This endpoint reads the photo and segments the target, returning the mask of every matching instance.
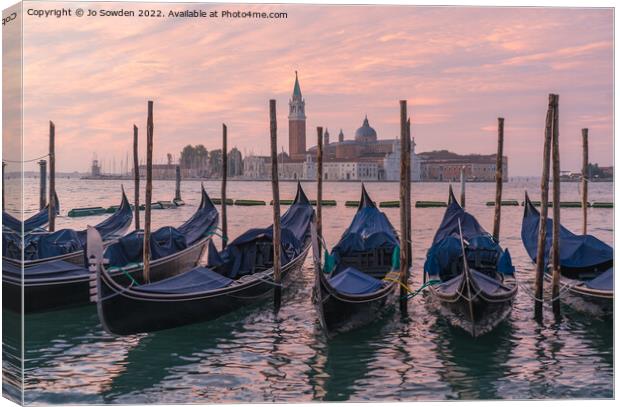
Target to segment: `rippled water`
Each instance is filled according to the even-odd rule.
[[[356,400],[528,399],[535,398],[613,398],[613,320],[585,315],[563,305],[563,318],[557,323],[547,308],[543,325],[533,322],[533,300],[521,288],[510,318],[491,334],[475,339],[448,325],[429,304],[429,298],[419,296],[410,301],[407,317],[395,309],[371,326],[327,341],[321,332],[310,295],[313,282],[309,256],[303,269],[296,274],[285,290],[282,309],[275,316],[270,301],[228,315],[218,320],[157,333],[115,338],[103,333],[94,307],[30,315],[25,318],[25,359],[26,402],[65,403],[178,403],[194,402]],[[86,181],[62,179],[57,181],[63,214],[73,207],[117,204],[120,199],[119,181]],[[338,207],[324,207],[324,232],[327,243],[332,246],[348,225],[356,209],[343,207],[344,201],[359,199],[359,183],[326,183],[324,199],[337,199]],[[502,245],[510,249],[522,286],[532,287],[533,268],[519,238],[523,207],[503,207],[501,235]],[[410,284],[415,288],[421,284],[423,260],[444,208],[413,209],[413,270]],[[272,207],[232,207],[228,209],[230,237],[234,237],[249,227],[269,225]],[[494,199],[494,184],[467,184],[467,208],[488,230],[492,229],[493,208],[484,203]],[[199,200],[199,182],[183,182],[183,196],[187,207],[152,212],[154,226],[177,225],[192,214]],[[590,209],[588,231],[608,243],[613,244],[613,209]],[[229,197],[271,200],[269,182],[230,182]],[[413,183],[413,200],[447,200],[447,184]],[[539,196],[537,180],[506,183],[503,198],[522,200],[525,188],[535,197]],[[398,199],[398,183],[369,183],[366,188],[376,201]],[[612,201],[612,183],[594,183],[589,187],[590,200]],[[562,223],[575,231],[580,231],[581,209],[562,208]],[[57,227],[80,227],[98,222],[105,217],[71,218],[62,216]],[[174,182],[159,181],[154,186],[154,200],[172,199]],[[38,180],[26,180],[26,204],[36,211]],[[579,200],[578,183],[563,183],[561,200]],[[281,198],[293,198],[295,183],[282,183]],[[5,327],[16,326],[19,316],[6,311],[3,315]],[[206,188],[212,197],[219,197],[220,183],[207,181]],[[390,220],[398,227],[398,209],[385,209]],[[311,199],[316,193],[312,183],[303,185]],[[130,181],[124,181],[129,197],[133,195]]]

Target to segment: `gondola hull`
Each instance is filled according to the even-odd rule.
[[[62,279],[27,279],[23,281],[23,312],[28,313],[41,312],[88,305],[90,300],[89,289],[90,272],[78,277]],[[156,281],[173,276],[195,267],[205,252],[209,237],[184,250],[167,257],[156,260],[151,263],[150,275],[152,281]],[[3,276],[3,306],[15,312],[21,312],[22,280]],[[142,268],[137,265],[132,268],[128,268],[123,272],[115,272],[111,275],[122,284],[129,284],[128,274],[138,282],[142,282]],[[81,265],[85,261],[82,257]]]
[[[314,287],[313,298],[321,324],[328,337],[353,330],[368,324],[378,319],[382,313],[395,303],[395,292],[396,284],[392,283],[378,291],[368,295],[359,295],[351,296],[340,293],[332,288],[321,270],[315,270],[317,280]]]
[[[194,323],[203,322],[216,319],[240,308],[263,300],[272,295],[275,286],[272,280],[274,271],[270,270],[254,276],[251,280],[243,282],[212,292],[201,295],[169,296],[145,295],[134,290],[123,290],[118,284],[113,284],[106,272],[101,272],[97,282],[98,310],[99,316],[106,331],[116,335],[126,335],[163,330]],[[295,271],[301,269],[309,249],[307,244],[302,253],[282,268],[282,282],[286,281]]]
[[[561,298],[566,304],[579,311],[585,312],[592,315],[599,316],[609,316],[613,315],[614,307],[614,296],[613,291],[592,289],[586,286],[583,281],[568,278],[560,274],[560,287],[567,287],[561,290]],[[550,272],[546,272],[543,276],[548,283],[552,283],[552,276]]]
[[[443,293],[439,286],[429,286],[429,292],[439,307],[440,314],[452,325],[463,329],[468,332],[471,336],[476,337],[483,335],[491,331],[510,315],[517,290],[516,280],[512,278],[506,281],[506,284],[511,290],[499,295],[481,294],[484,292],[473,282],[469,295],[464,277],[459,287],[454,293]]]

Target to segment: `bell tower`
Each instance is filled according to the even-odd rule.
[[[295,81],[293,93],[289,103],[289,154],[292,159],[304,159],[306,151],[306,126],[305,101],[302,96],[298,79],[297,71],[295,71]]]

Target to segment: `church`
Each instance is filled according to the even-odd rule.
[[[324,132],[323,149],[324,153],[323,162],[324,180],[333,181],[347,180],[372,181],[396,181],[400,179],[400,141],[398,137],[391,139],[379,139],[376,131],[370,124],[367,115],[360,126],[355,132],[353,139],[347,140],[341,128],[337,140],[332,142],[328,128]],[[303,98],[297,72],[295,72],[295,79],[292,96],[289,101],[288,130],[288,154],[284,152],[280,153],[278,159],[280,178],[294,180],[316,180],[316,145],[306,149],[306,122],[305,99]],[[257,163],[257,157],[247,161],[254,168],[244,173],[254,178],[261,177],[262,173],[269,174],[271,166],[267,159],[263,163]],[[415,153],[415,144],[412,137],[412,150],[411,177],[414,182],[420,179],[420,165]],[[259,172],[253,169],[258,165],[262,168]]]

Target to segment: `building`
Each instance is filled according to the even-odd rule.
[[[329,130],[325,130],[323,137],[324,179],[329,180],[388,180],[395,181],[400,179],[400,139],[379,139],[376,131],[370,124],[367,115],[360,126],[356,131],[352,140],[346,140],[342,129],[340,129],[337,142],[331,142]],[[305,101],[302,96],[298,76],[296,71],[293,93],[289,101],[289,154],[281,153],[278,157],[280,179],[299,180],[311,180],[316,178],[316,145],[306,151],[306,126]],[[244,178],[270,178],[271,161],[251,156],[244,159]],[[412,138],[412,149],[411,180],[420,180],[420,166],[415,153],[415,144]]]
[[[176,164],[152,164],[152,175],[153,179],[175,179],[176,175]],[[146,165],[139,165],[139,171],[140,177],[144,178],[146,177],[147,169]]]
[[[469,181],[495,181],[496,167],[496,154],[484,155],[475,154],[461,155],[444,150],[428,152],[419,154],[421,180],[426,181],[459,181],[460,177],[461,169],[464,168],[465,177]],[[508,180],[508,160],[505,155],[503,158],[503,173],[504,181]]]
[[[235,147],[228,153],[227,160],[227,165],[228,169],[227,174],[231,177],[238,177],[243,175],[244,166],[241,152]]]
[[[95,159],[92,161],[91,170],[91,176],[93,177],[97,177],[101,176],[101,168],[97,159]]]
[[[271,158],[267,156],[257,156],[252,155],[246,156],[243,160],[243,174],[245,178],[254,179],[263,179],[270,178],[270,172],[267,171],[267,164],[269,164],[269,168],[271,167],[270,162]]]
[[[305,104],[305,100],[303,99],[296,71],[295,74],[295,81],[293,94],[289,102],[289,153],[292,159],[304,159],[306,151],[306,125]]]

